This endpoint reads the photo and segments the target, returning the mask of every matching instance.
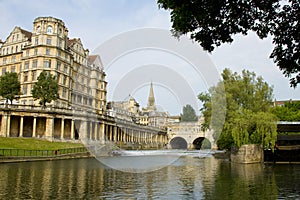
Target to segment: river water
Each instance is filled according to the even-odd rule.
[[[148,172],[140,173],[131,173],[114,169],[104,165],[96,159],[92,158],[84,159],[61,160],[0,164],[0,199],[169,199],[220,199],[224,200],[229,199],[300,199],[300,165],[260,164],[234,164],[225,159],[216,159],[208,153],[198,156],[198,152],[193,152],[179,157],[166,166],[159,169]],[[135,157],[142,166],[145,161],[146,155],[140,155]],[[154,159],[168,160],[169,156],[167,152],[165,155],[159,155]],[[119,156],[120,162],[121,166],[127,156]],[[149,157],[151,161],[154,158]]]

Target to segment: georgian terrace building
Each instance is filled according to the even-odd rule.
[[[78,111],[77,114],[82,114],[81,110],[83,110],[88,114],[100,115],[105,112],[106,106],[106,88],[105,73],[99,55],[89,55],[89,50],[84,48],[79,38],[70,39],[68,36],[68,30],[63,21],[52,17],[39,17],[34,20],[32,32],[23,29],[19,27],[15,27],[6,39],[0,45],[0,75],[10,72],[16,72],[19,76],[19,80],[21,84],[21,94],[17,102],[16,108],[30,108],[31,110],[38,109],[39,105],[39,101],[32,98],[31,91],[40,73],[44,70],[55,76],[59,87],[59,98],[47,105],[48,109],[58,109],[66,113],[61,115],[67,121],[57,120],[61,122],[52,122],[62,124],[69,127],[64,132],[68,133],[69,137],[75,137],[75,128],[70,125],[75,123],[74,119],[70,122],[67,117],[69,112],[73,113],[70,117],[74,118],[74,111]],[[48,115],[46,111],[44,114],[45,119],[43,124],[39,118],[28,119],[27,115],[34,116],[41,116],[38,112],[29,113],[28,111],[13,115],[7,115],[2,110],[1,121],[1,135],[4,136],[8,134],[15,136],[25,135],[38,136],[38,130],[41,137],[45,136],[46,126],[50,121],[46,123]],[[55,136],[55,129],[50,131],[49,136]],[[20,123],[25,123],[24,127],[20,127]],[[7,116],[11,119],[8,125]],[[1,102],[2,104],[6,101],[2,98]],[[59,128],[59,131],[66,128]],[[7,129],[7,125],[11,126]]]

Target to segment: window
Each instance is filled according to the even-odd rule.
[[[61,47],[63,47],[62,44],[62,40],[60,39],[58,39],[58,43],[59,47],[63,48]]]
[[[47,33],[51,33],[50,34],[54,31],[53,30],[52,26],[48,26],[47,29]]]
[[[6,64],[7,60],[7,58],[3,58],[3,64]]]
[[[15,72],[15,66],[12,66],[11,68],[11,72]]]
[[[16,55],[12,56],[12,62],[15,62],[16,60],[16,56],[14,56]]]
[[[46,44],[51,45],[51,38],[48,37],[46,41]]]
[[[57,70],[60,70],[61,63],[58,61],[56,67]]]
[[[40,33],[41,29],[41,27],[39,25],[37,28],[37,33]]]
[[[35,45],[38,45],[38,38],[36,36],[35,41]]]
[[[6,67],[3,67],[2,70],[2,74],[3,76],[6,72]]]
[[[61,57],[61,51],[58,51],[58,56]]]
[[[32,71],[32,75],[31,73],[32,77],[32,81],[36,81],[37,79],[37,75],[36,71]]]
[[[66,88],[63,88],[62,93],[62,97],[66,97],[67,92]]]
[[[28,72],[24,72],[23,79],[24,82],[27,82],[28,80]]]
[[[14,42],[15,36],[13,34],[12,38],[12,42]]]
[[[56,78],[56,79],[59,84],[60,79],[60,75],[61,74],[57,73]]]
[[[29,61],[26,61],[25,64],[25,69],[28,69],[29,67]]]
[[[34,49],[34,55],[37,55],[38,53],[38,49]]]
[[[18,52],[18,46],[16,46],[16,52]]]
[[[65,65],[64,66],[64,73],[68,73],[67,72],[68,67]]]
[[[26,56],[29,56],[29,50],[26,50]]]
[[[44,60],[44,68],[50,68],[51,66],[51,60]]]
[[[48,48],[46,48],[46,55],[50,55],[50,49]]]
[[[32,68],[37,68],[37,62],[38,62],[36,58],[34,61],[33,59]]]
[[[23,88],[23,93],[22,91],[23,95],[27,95],[27,85],[24,85]],[[25,100],[25,102],[26,102],[26,101]]]
[[[66,76],[62,76],[62,84],[65,85],[67,81],[67,77]]]
[[[13,45],[11,48],[11,53],[13,53]]]

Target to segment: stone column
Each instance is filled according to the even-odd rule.
[[[36,120],[37,120],[36,116],[33,117],[33,132],[32,132],[32,137],[36,137]],[[47,128],[46,128],[46,131],[47,131]],[[46,124],[48,123],[46,122]],[[46,126],[47,127],[47,126]]]
[[[122,136],[122,142],[125,142],[126,144],[126,135],[125,128],[121,128]]]
[[[109,129],[108,127],[109,131],[109,140],[112,141],[113,141],[113,129],[112,131],[113,127],[110,125],[108,125]]]
[[[75,123],[73,118],[71,121],[71,139],[74,140],[75,138],[74,129]]]
[[[100,125],[100,135],[99,139],[102,141],[106,140],[105,139],[104,134],[105,127],[105,124],[102,122]]]
[[[115,126],[113,126],[113,141],[116,142],[117,140],[117,127]]]
[[[86,120],[82,120],[81,123],[79,131],[79,138],[84,140],[88,139],[87,136],[87,121]]]
[[[94,133],[93,132],[93,123],[91,120],[89,126],[90,126],[89,129],[89,138],[91,141],[94,137],[93,136]]]
[[[7,116],[5,113],[3,116],[2,114],[1,127],[1,135],[2,137],[6,137],[6,133],[7,121]]]
[[[6,129],[7,127],[6,132],[7,130],[6,135],[8,137],[10,137],[10,130],[11,116],[9,115],[7,115],[7,125]]]
[[[64,139],[64,118],[61,118],[61,133],[60,138],[63,139]]]
[[[98,129],[99,123],[97,122],[95,122],[95,131],[94,129],[95,135],[95,140],[99,140],[99,133]]]
[[[24,116],[20,116],[20,126],[19,137],[23,137],[23,132],[24,120]]]
[[[46,122],[46,137],[47,139],[51,139],[51,140],[53,139],[54,127],[54,117],[50,116],[52,117],[47,117]]]

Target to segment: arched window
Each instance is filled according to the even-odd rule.
[[[38,26],[36,31],[38,32],[36,33],[40,33],[41,29],[41,28],[42,27]]]
[[[47,33],[52,33],[53,31],[53,30],[52,26],[48,26],[47,29]]]

